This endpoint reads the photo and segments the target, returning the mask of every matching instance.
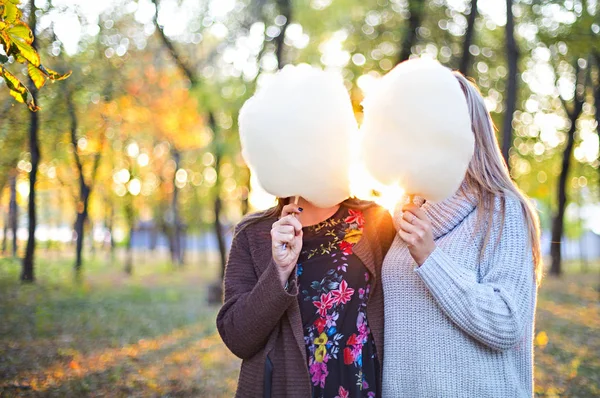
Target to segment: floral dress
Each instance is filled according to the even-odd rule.
[[[370,288],[370,275],[363,263],[353,252],[353,247],[361,238],[365,221],[361,211],[350,209],[342,205],[332,217],[316,225],[304,228],[303,249],[298,260],[297,270],[300,292],[298,299],[300,304],[310,377],[312,382],[312,396],[330,398],[375,397],[380,395],[377,391],[377,382],[379,371],[374,342],[367,321],[366,309]]]

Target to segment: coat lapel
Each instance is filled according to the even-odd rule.
[[[298,301],[296,299],[288,308],[286,312],[294,337],[305,363],[307,363],[307,359],[304,338],[300,307]],[[263,273],[270,262],[272,257],[270,249],[267,251],[261,251],[259,257],[255,261],[255,266],[259,276]],[[271,223],[265,222],[264,225],[264,230],[262,230],[254,236],[258,245],[264,246],[264,242],[269,242],[269,248],[271,242],[270,227]],[[294,269],[294,276],[296,271]]]
[[[374,217],[369,217],[371,214],[365,214],[365,224],[362,237],[353,248],[354,253],[363,263],[370,273],[373,281],[377,284],[377,271],[375,266],[376,262],[376,259],[374,255],[374,237],[372,236],[375,232],[376,223]],[[367,209],[365,213],[369,212]]]
[[[304,338],[303,326],[301,318],[301,313],[298,301],[296,299],[288,308],[287,312],[286,312],[298,347],[304,360],[304,363],[308,363]]]

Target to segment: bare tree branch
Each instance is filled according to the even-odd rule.
[[[515,24],[512,10],[513,0],[506,0],[507,14],[507,21],[505,31],[506,46],[507,50],[508,77],[506,93],[505,110],[505,116],[503,124],[502,147],[502,153],[508,167],[510,170],[509,152],[512,145],[513,134],[512,127],[513,116],[516,109],[517,95],[517,86],[518,64],[519,53],[514,33]]]
[[[567,143],[563,151],[561,172],[559,176],[557,187],[557,200],[558,204],[556,212],[553,219],[551,242],[551,255],[552,259],[550,273],[558,277],[562,272],[562,260],[561,247],[564,230],[564,218],[567,201],[567,179],[570,170],[575,140],[575,134],[577,129],[576,122],[582,112],[583,106],[585,99],[586,70],[580,66],[576,58],[575,63],[576,82],[574,91],[573,108],[570,112],[568,108],[564,108],[571,122],[567,135]]]
[[[78,120],[77,121],[75,106],[73,102],[72,95],[73,95],[71,90],[67,89],[66,92],[66,97],[67,107],[69,115],[71,125],[70,126],[70,137],[71,143],[73,147],[73,153],[75,162],[79,175],[80,184],[86,185],[84,177],[83,166],[80,158],[78,148],[77,136]]]
[[[473,42],[474,30],[478,10],[477,7],[478,0],[472,0],[471,2],[470,13],[468,18],[468,22],[467,29],[465,33],[463,48],[463,52],[459,68],[459,71],[465,76],[469,74],[469,71],[472,57],[469,49]]]
[[[184,73],[190,81],[192,86],[195,87],[199,82],[196,74],[191,67],[182,58],[176,49],[174,45],[164,32],[163,26],[158,23],[158,19],[159,9],[160,0],[151,0],[154,4],[156,9],[154,14],[153,21],[158,33],[161,40],[164,45],[168,50],[170,54],[178,66]]]
[[[285,42],[284,44],[286,30],[291,23],[292,15],[292,5],[290,0],[276,0],[280,13],[286,18],[285,22],[281,29],[280,33],[274,40],[276,48],[276,56],[278,63],[279,69],[282,69],[287,63],[284,57]]]
[[[409,0],[408,4],[410,15],[408,22],[408,27],[405,32],[401,50],[397,62],[398,63],[402,62],[410,58],[411,53],[411,48],[417,41],[417,30],[421,23],[423,17],[425,6],[425,2],[420,0]]]

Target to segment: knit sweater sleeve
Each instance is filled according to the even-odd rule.
[[[290,285],[286,291],[281,283],[278,275],[277,266],[272,259],[261,274],[257,276],[251,255],[246,230],[236,234],[232,244],[224,276],[224,303],[217,316],[217,327],[222,339],[231,352],[242,359],[249,359],[263,348],[271,332],[276,326],[291,303],[295,300],[298,293],[297,284],[295,278],[290,279]]]
[[[500,240],[496,246],[495,238],[499,232],[500,222],[494,224],[495,231],[491,235],[486,251],[490,255],[483,258],[490,264],[482,264],[487,271],[480,279],[475,271],[462,266],[459,259],[453,259],[438,247],[416,271],[442,309],[453,322],[465,332],[482,343],[496,350],[505,350],[516,346],[522,339],[526,324],[533,318],[535,303],[536,288],[530,242],[520,203],[513,199],[506,199],[506,209]]]

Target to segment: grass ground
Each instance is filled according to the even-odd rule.
[[[59,259],[40,259],[37,266],[38,283],[28,286],[17,283],[20,264],[10,259],[0,259],[0,396],[54,396],[58,397],[101,396],[230,397],[235,389],[239,361],[223,347],[215,328],[215,318],[218,308],[206,305],[207,285],[213,281],[218,269],[213,266],[200,268],[197,264],[177,271],[161,262],[146,260],[131,277],[124,275],[119,267],[100,261],[86,263],[86,271],[80,283],[72,279],[71,262]],[[600,395],[600,314],[598,301],[600,277],[597,270],[589,274],[572,273],[559,280],[546,279],[539,294],[536,342],[536,392],[541,396],[591,397]]]

